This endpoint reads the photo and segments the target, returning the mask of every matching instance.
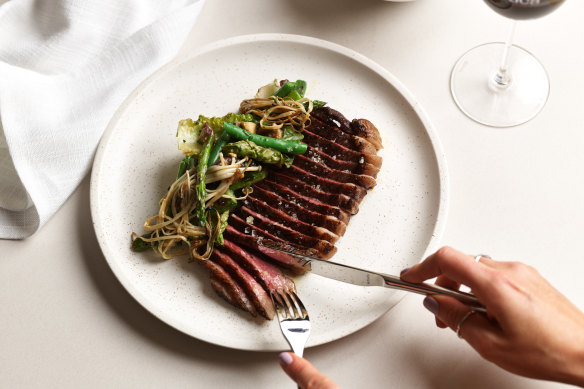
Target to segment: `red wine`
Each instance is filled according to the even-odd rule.
[[[542,17],[553,11],[565,1],[563,0],[484,0],[494,11],[506,17],[514,19],[530,19]]]

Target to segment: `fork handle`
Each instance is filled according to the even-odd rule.
[[[446,288],[434,284],[424,283],[410,283],[402,280],[398,277],[389,275],[382,275],[385,281],[386,287],[398,289],[425,295],[444,295],[453,297],[470,306],[472,310],[480,312],[486,313],[486,308],[473,294]]]

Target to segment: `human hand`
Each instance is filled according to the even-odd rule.
[[[401,277],[404,281],[419,283],[437,276],[436,284],[456,290],[462,284],[468,286],[487,309],[488,315],[477,313],[469,315],[461,324],[461,320],[469,311],[469,307],[452,297],[435,295],[426,297],[423,305],[435,314],[438,327],[449,327],[454,330],[460,325],[460,335],[484,358],[511,372],[533,378],[551,380],[584,386],[584,314],[546,281],[533,267],[517,262],[499,262],[483,256],[475,263],[473,257],[445,246],[422,262],[402,272]]]
[[[305,359],[292,353],[284,352],[280,354],[280,364],[282,368],[297,384],[301,389],[339,389],[339,387],[328,377],[319,372],[312,364]]]

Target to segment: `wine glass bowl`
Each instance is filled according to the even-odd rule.
[[[564,2],[564,0],[484,0],[487,5],[493,10],[503,16],[516,20],[522,20],[540,18],[552,12]]]

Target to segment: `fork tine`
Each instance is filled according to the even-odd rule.
[[[281,296],[277,293],[271,293],[271,297],[275,305],[280,306],[284,305],[283,304],[282,299],[281,301]]]
[[[285,302],[285,304],[292,319],[296,319],[299,318],[300,314],[299,309],[296,304],[294,296],[293,296],[288,292],[282,294],[282,296]]]
[[[277,305],[276,308],[282,314],[278,317],[285,319],[294,319],[298,317],[294,304],[291,300],[290,296],[286,293],[276,292],[274,297],[272,298],[276,300]]]
[[[278,293],[272,293],[271,296],[276,312],[277,315],[280,321],[286,319],[288,315],[287,316],[287,311],[285,308],[285,304],[282,300],[282,296]]]
[[[295,293],[294,291],[290,291],[287,293],[293,307],[295,316],[294,318],[297,319],[303,319],[304,317],[301,307],[301,303],[299,298]]]
[[[293,292],[290,292],[299,310],[299,314],[300,318],[304,319],[308,319],[308,313],[305,307],[295,291],[291,291]]]

